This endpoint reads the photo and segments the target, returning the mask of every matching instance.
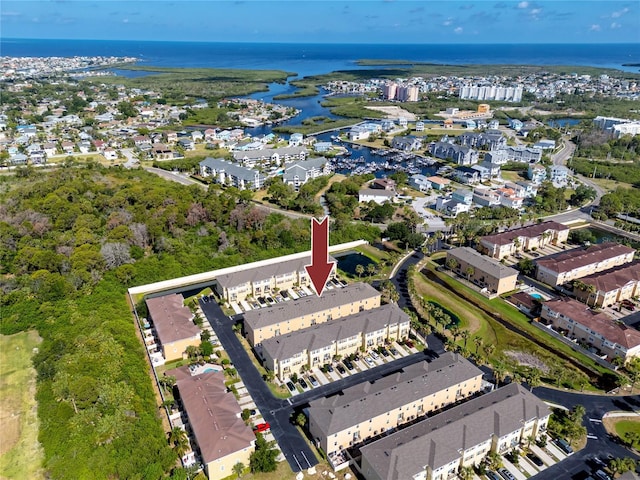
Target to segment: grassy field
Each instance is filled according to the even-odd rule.
[[[38,428],[37,405],[35,398],[36,388],[36,373],[32,366],[31,359],[34,350],[42,340],[34,330],[9,336],[0,336],[0,422],[2,426],[2,441],[0,441],[0,478],[23,479],[32,479],[45,478],[41,469],[43,452],[38,441]]]
[[[610,434],[617,435],[622,441],[626,443],[626,433],[633,433],[640,434],[640,416],[629,416],[627,417],[606,417],[603,419],[603,423],[606,429]],[[640,442],[635,442],[632,448],[639,449],[640,447]]]

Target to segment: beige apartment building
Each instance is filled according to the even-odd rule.
[[[265,367],[272,371],[282,380],[295,373],[300,373],[304,367],[310,368],[330,363],[335,355],[345,357],[355,352],[369,350],[383,345],[387,342],[406,338],[409,334],[410,318],[396,304],[388,304],[377,308],[367,310],[323,323],[287,334],[273,337],[262,341],[261,353]]]
[[[199,451],[207,477],[211,480],[219,480],[234,475],[233,466],[239,462],[248,467],[251,453],[255,450],[255,436],[251,428],[245,424],[241,417],[242,410],[235,397],[225,386],[225,375],[221,372],[210,372],[192,376],[186,366],[166,372],[175,377],[180,401],[188,419],[188,424],[193,436],[192,446]]]
[[[500,260],[506,257],[520,252],[524,250],[530,250],[540,248],[550,244],[556,245],[567,242],[570,229],[566,226],[554,221],[549,221],[538,224],[511,230],[496,234],[482,237],[480,240],[478,249],[489,256]]]
[[[565,297],[545,302],[542,307],[541,318],[550,324],[556,329],[564,331],[567,337],[595,348],[611,361],[616,358],[622,358],[625,362],[640,355],[640,332],[634,328],[625,325],[616,321],[603,312],[595,312],[582,303]]]
[[[239,302],[249,297],[258,297],[271,294],[298,286],[311,286],[310,279],[304,266],[311,264],[310,258],[305,257],[258,267],[251,269],[224,274],[216,278],[215,288],[217,293],[228,302]],[[334,278],[336,270],[335,265],[329,278]],[[331,256],[330,261],[336,261]]]
[[[161,346],[164,359],[168,362],[177,359],[181,359],[188,346],[199,346],[201,329],[193,323],[194,314],[183,304],[184,298],[178,294],[171,294],[158,297],[146,299],[149,315],[158,340]]]
[[[636,250],[621,244],[610,242],[590,246],[586,248],[578,248],[536,260],[536,279],[551,286],[556,286],[622,265],[633,261]]]
[[[634,261],[628,264],[610,269],[594,275],[590,275],[581,279],[580,278],[581,286],[574,285],[574,293],[577,299],[589,305],[598,307],[609,306],[626,299],[630,299],[634,297],[640,296],[640,261]]]
[[[308,425],[313,439],[335,465],[341,462],[342,451],[352,446],[362,444],[381,434],[436,410],[461,400],[479,391],[482,385],[482,372],[462,356],[448,352],[431,362],[426,361],[406,367],[403,371],[372,382],[364,382],[344,390],[341,395],[321,398],[310,403]]]
[[[447,266],[454,264],[453,271],[468,280],[491,293],[499,295],[506,292],[515,290],[518,276],[518,271],[510,267],[503,265],[494,259],[479,253],[475,250],[469,247],[460,247],[448,251],[446,261]]]
[[[359,282],[340,288],[325,291],[322,297],[311,295],[296,300],[279,303],[271,307],[248,311],[244,315],[244,329],[249,343],[253,346],[259,345],[266,339],[286,334],[362,311],[379,307],[381,303],[381,294],[369,284]]]
[[[366,480],[446,480],[454,477],[461,467],[479,464],[489,452],[504,453],[531,436],[536,438],[546,430],[551,411],[545,403],[517,383],[513,383],[473,399],[378,440],[361,448],[361,473]]]

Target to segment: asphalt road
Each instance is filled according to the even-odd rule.
[[[585,406],[586,414],[583,423],[586,427],[588,436],[597,438],[588,438],[586,447],[553,466],[537,474],[535,478],[540,480],[553,479],[561,479],[584,480],[586,473],[593,474],[599,467],[592,461],[595,456],[607,461],[608,454],[618,458],[631,457],[640,461],[640,457],[616,441],[608,435],[601,421],[604,414],[610,411],[627,411],[631,413],[639,411],[640,403],[640,396],[611,396],[584,394],[564,391],[545,387],[534,388],[533,393],[544,400],[571,408],[579,404]]]
[[[200,305],[215,332],[263,417],[271,426],[271,431],[291,468],[295,473],[318,464],[315,454],[290,419],[293,409],[284,409],[281,400],[274,397],[233,331],[233,321],[225,315],[217,303],[213,302],[204,303],[200,299]]]

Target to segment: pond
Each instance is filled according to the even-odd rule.
[[[334,257],[337,261],[337,268],[352,276],[358,276],[356,269],[357,265],[362,265],[365,269],[365,275],[366,273],[366,269],[368,265],[372,264],[376,265],[376,262],[375,262],[365,255],[359,252],[351,251]]]
[[[613,242],[620,243],[631,246],[633,248],[640,248],[640,242],[636,242],[628,238],[618,235],[614,233],[603,230],[596,228],[587,228],[588,231],[594,235],[596,245],[597,244],[608,242]]]

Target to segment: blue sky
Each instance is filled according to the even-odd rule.
[[[0,30],[4,38],[167,40],[225,42],[347,43],[640,43],[640,1],[593,1],[531,0],[507,1],[493,0],[471,1],[443,0],[436,1],[384,0],[317,1],[307,0],[274,1],[178,0],[173,1],[59,0],[42,1],[22,0],[2,0],[0,8]]]

